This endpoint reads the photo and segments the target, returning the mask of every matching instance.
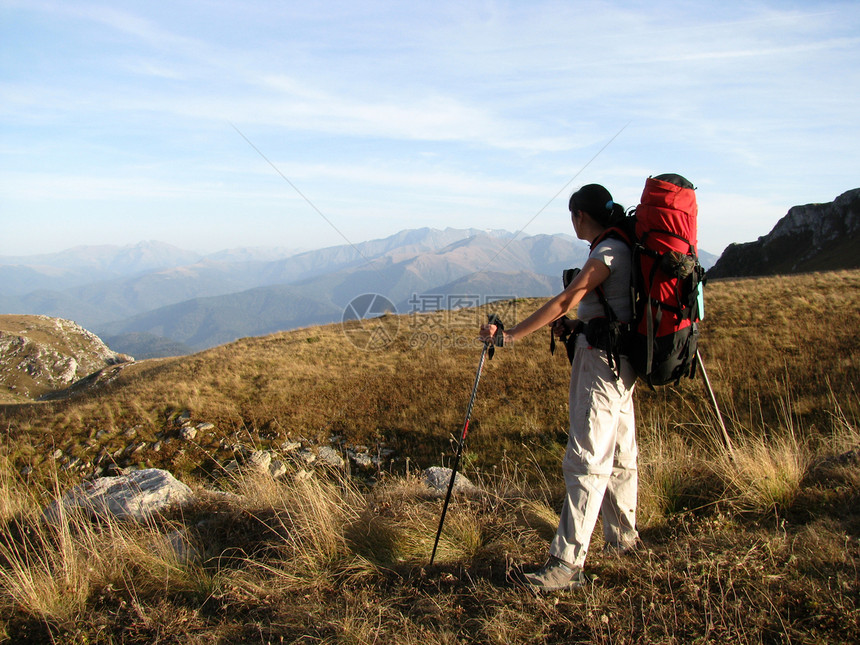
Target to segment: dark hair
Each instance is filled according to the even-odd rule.
[[[609,191],[600,184],[589,184],[582,187],[571,195],[569,202],[569,211],[579,210],[587,213],[599,224],[605,227],[609,227],[620,221],[625,215],[625,210],[622,205],[615,203]]]

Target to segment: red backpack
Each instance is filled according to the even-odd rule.
[[[697,255],[697,204],[694,186],[680,175],[668,174],[647,179],[640,202],[635,212],[635,243],[633,247],[633,292],[636,323],[628,349],[630,360],[639,375],[652,386],[665,384],[685,376],[692,378],[695,374],[698,327],[700,316],[699,297],[704,274]]]
[[[640,202],[632,215],[606,231],[600,238],[615,237],[626,242],[632,249],[631,295],[633,302],[634,319],[623,343],[622,353],[626,353],[638,375],[652,387],[695,376],[699,319],[701,315],[699,297],[705,274],[697,258],[697,206],[694,186],[684,177],[672,173],[647,178]],[[608,318],[614,320],[614,314],[599,290]]]

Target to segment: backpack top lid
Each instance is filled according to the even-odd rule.
[[[637,237],[642,238],[649,235],[645,245],[660,252],[675,251],[687,253],[692,245],[695,254],[697,245],[697,205],[694,185],[685,178],[676,174],[663,174],[646,180],[640,203],[636,210],[636,229]]]
[[[684,177],[680,175],[672,173],[667,173],[665,174],[657,175],[654,179],[674,184],[679,187],[688,189],[695,190],[695,186],[688,180]]]
[[[678,174],[664,174],[646,179],[640,203],[657,208],[664,208],[683,212],[694,217],[697,215],[697,206],[694,185]]]

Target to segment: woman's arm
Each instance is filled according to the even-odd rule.
[[[593,290],[608,278],[611,270],[602,262],[596,259],[589,259],[584,265],[582,270],[564,291],[554,297],[525,319],[513,327],[504,331],[504,343],[514,342],[543,327],[550,324],[565,314],[578,304],[587,293]],[[480,339],[488,342],[496,332],[496,325],[484,325],[481,329]]]

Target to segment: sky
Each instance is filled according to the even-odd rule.
[[[126,245],[153,239],[198,252],[253,246],[311,249],[384,237],[412,227],[502,229],[523,234],[572,233],[567,206],[569,194],[584,183],[603,183],[627,207],[637,204],[646,177],[670,171],[684,175],[697,186],[700,248],[718,255],[729,243],[751,241],[767,233],[792,205],[830,201],[860,184],[860,2],[724,0],[720,2],[613,1],[376,1],[172,0],[168,1],[0,0],[0,256],[49,253],[80,245]]]

